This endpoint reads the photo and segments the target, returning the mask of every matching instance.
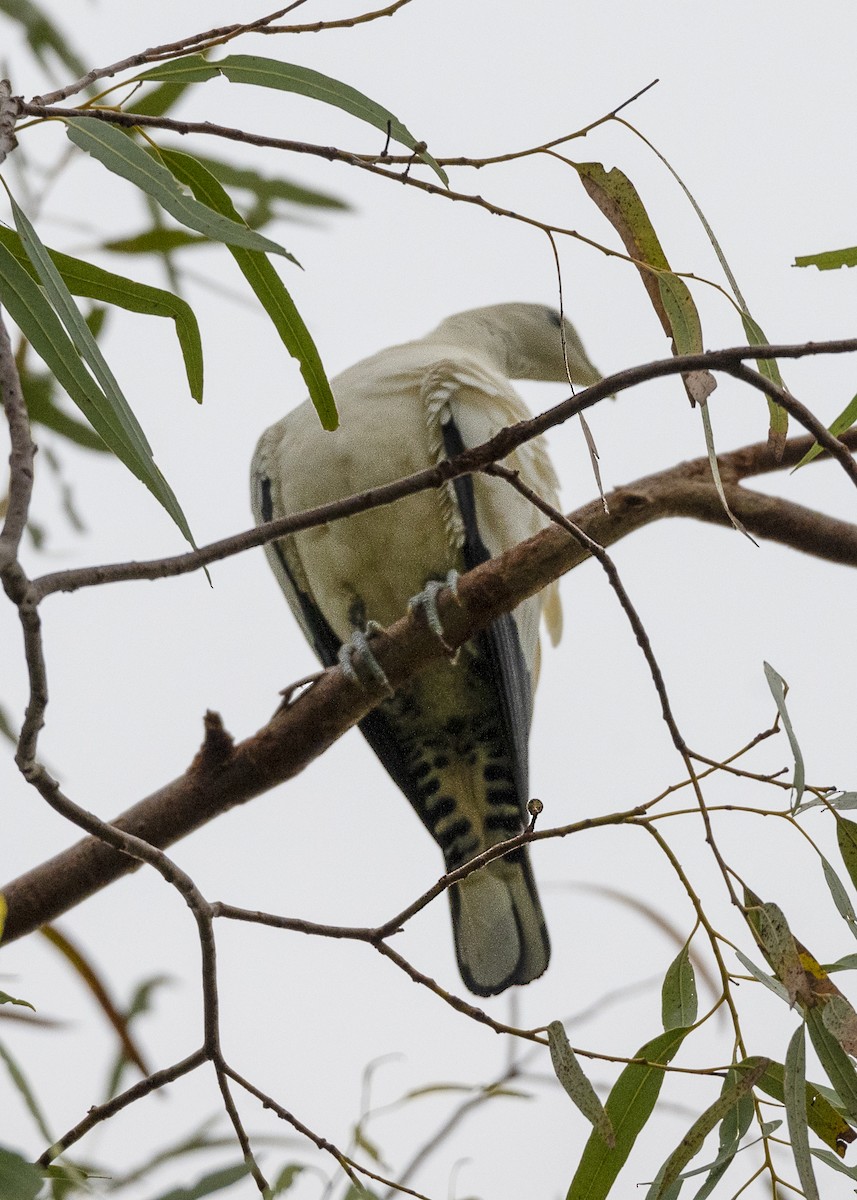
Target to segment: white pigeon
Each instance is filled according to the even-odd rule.
[[[508,379],[568,381],[586,386],[599,380],[572,325],[549,306],[510,302],[453,315],[424,338],[382,350],[331,380],[341,422],[336,432],[324,432],[309,399],[268,429],[259,440],[252,466],[252,503],[256,522],[263,523],[382,485],[452,457],[531,415]],[[443,851],[448,871],[524,828],[528,795],[528,739],[539,660],[538,624],[543,613],[554,644],[561,633],[561,611],[555,583],[498,621],[464,647],[454,662],[440,661],[412,680],[360,722],[362,733]],[[265,553],[296,617],[323,664],[336,664],[341,647],[372,621],[389,626],[405,613],[409,600],[431,583],[470,569],[540,531],[548,519],[502,479],[477,475],[267,544]],[[551,948],[526,849],[519,849],[468,876],[449,890],[457,958],[463,981],[474,994],[486,996],[539,977],[547,967]],[[556,507],[558,482],[541,437],[522,446],[505,461],[531,488]]]

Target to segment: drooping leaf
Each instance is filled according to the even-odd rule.
[[[851,1061],[834,1036],[827,1028],[820,1010],[814,1007],[807,1014],[807,1025],[814,1048],[821,1064],[841,1102],[845,1114],[850,1121],[857,1121],[857,1073]]]
[[[738,1152],[741,1140],[747,1132],[752,1122],[754,1114],[754,1107],[752,1095],[747,1093],[727,1112],[720,1124],[718,1154],[715,1160],[702,1169],[708,1171],[707,1177],[692,1200],[706,1200],[711,1195]],[[734,1068],[728,1071],[724,1079],[721,1095],[726,1094],[736,1083],[738,1075]]]
[[[34,229],[17,204],[12,200],[18,230],[31,261],[36,268],[50,301],[4,246],[0,245],[0,294],[10,313],[34,348],[109,447],[149,489],[162,505],[191,544],[193,540],[186,520],[173,492],[154,462],[149,445],[88,327]],[[85,369],[84,357],[96,379]]]
[[[28,0],[0,0],[0,12],[22,25],[28,45],[36,58],[43,67],[50,67],[48,52],[54,53],[61,63],[77,76],[81,76],[87,71],[87,66],[71,47],[67,33],[52,23],[46,14],[44,5],[37,5]]]
[[[857,266],[857,246],[796,257],[794,264],[797,267],[815,266],[820,270],[829,270]]]
[[[837,1159],[830,1151],[811,1148],[810,1152],[812,1156],[821,1161],[838,1172],[857,1182],[857,1167],[849,1167]]]
[[[42,1187],[43,1179],[41,1171],[14,1151],[0,1147],[0,1200],[34,1200]]]
[[[847,970],[853,970],[857,969],[857,952],[849,955],[846,955],[832,963],[824,964],[824,970],[830,973]]]
[[[641,198],[630,179],[616,167],[607,172],[601,163],[575,163],[575,168],[587,193],[618,233],[630,257],[634,260],[652,304],[666,334],[672,339],[674,354],[700,353],[703,348],[701,325],[696,307],[689,290],[683,279],[673,273]],[[703,401],[717,384],[709,372],[694,372],[683,379],[692,405]]]
[[[784,1100],[793,1156],[801,1185],[806,1200],[820,1200],[812,1165],[808,1135],[805,1068],[805,1042],[804,1027],[802,1023],[791,1038],[785,1059],[784,1082]]]
[[[278,202],[306,207],[345,211],[349,211],[351,207],[347,202],[329,193],[318,190],[279,176],[267,176],[252,168],[230,162],[195,154],[195,159],[226,187],[239,189],[250,193],[256,200],[251,214],[245,214],[245,219],[252,228],[256,228],[274,215],[274,205]]]
[[[698,1015],[698,1004],[695,974],[689,953],[689,945],[685,944],[668,969],[662,987],[662,1018],[665,1030],[693,1025]]]
[[[624,1068],[612,1089],[605,1106],[616,1140],[615,1147],[608,1147],[599,1133],[594,1130],[589,1138],[567,1194],[567,1200],[605,1200],[618,1174],[628,1157],[637,1137],[650,1117],[658,1098],[665,1073],[659,1066],[630,1064]],[[634,1057],[653,1063],[668,1064],[677,1052],[690,1030],[685,1028],[666,1031],[642,1046]]]
[[[811,1082],[806,1082],[806,1108],[809,1124],[815,1134],[840,1156],[844,1154],[847,1146],[857,1138],[857,1134],[825,1094],[820,1086]],[[757,1083],[757,1088],[781,1103],[784,1103],[784,1065],[772,1061]],[[738,1070],[751,1069],[761,1061],[760,1056],[751,1056],[736,1066]]]
[[[784,680],[772,666],[765,661],[764,670],[766,678],[789,741],[795,763],[795,771],[792,785],[795,793],[793,808],[797,807],[801,800],[805,786],[805,768],[802,753],[788,713],[785,700],[786,684]]]
[[[842,433],[852,428],[857,420],[857,394],[849,402],[843,410],[833,421],[828,428],[829,432],[837,437]],[[821,453],[823,449],[817,441],[803,457],[794,469],[799,469],[814,459]]]
[[[240,223],[230,220],[187,195],[169,171],[126,134],[103,121],[90,117],[65,118],[69,139],[104,165],[110,171],[126,179],[152,198],[180,223],[214,241],[280,255],[296,263],[294,257],[278,244]]]
[[[265,57],[237,54],[213,62],[199,55],[192,55],[161,64],[135,77],[141,79],[203,82],[221,75],[233,83],[247,84],[300,94],[343,110],[372,126],[411,150],[429,166],[448,187],[448,176],[427,151],[424,142],[418,142],[393,113],[350,86],[311,69]]]
[[[564,1027],[560,1021],[554,1021],[547,1026],[552,1065],[557,1078],[577,1108],[593,1126],[608,1147],[615,1148],[615,1136],[608,1117],[591,1083],[582,1068],[568,1040]]]
[[[765,903],[751,910],[750,920],[761,946],[777,977],[787,990],[790,1004],[798,1000],[805,1002],[811,999],[805,972],[796,943],[784,914],[777,904]]]
[[[37,1127],[41,1136],[48,1144],[52,1144],[54,1139],[49,1130],[47,1120],[43,1110],[23,1071],[6,1046],[0,1043],[0,1057],[5,1065],[11,1080]]]
[[[54,396],[58,389],[52,373],[32,371],[25,363],[18,366],[22,391],[31,423],[43,425],[78,445],[98,452],[109,453],[108,448],[102,439],[86,424],[77,420],[55,403]]]
[[[291,297],[274,267],[263,253],[231,245],[229,250],[272,322],[288,352],[297,360],[323,428],[333,430],[339,425],[336,404],[318,350]],[[192,157],[175,151],[162,150],[161,154],[168,168],[177,179],[188,186],[199,201],[236,222],[241,219],[224,188],[214,177]]]
[[[857,1056],[857,1013],[846,997],[840,993],[827,996],[820,1007],[822,1019],[825,1026],[847,1053],[853,1056]]]
[[[777,461],[781,459],[788,431],[788,412],[770,397],[767,397],[770,417],[768,444]],[[749,344],[754,345],[768,345],[769,341],[760,326],[746,310],[742,310],[741,319]],[[756,359],[756,367],[763,376],[782,389],[787,390],[776,359]]]
[[[830,863],[823,857],[821,858],[825,879],[837,910],[854,936],[857,937],[857,915],[844,886]]]
[[[275,1197],[283,1194],[291,1188],[305,1168],[304,1164],[286,1164],[282,1169],[272,1186],[272,1192]]]
[[[838,817],[836,823],[838,845],[844,864],[853,885],[857,888],[857,823],[843,817]]]
[[[676,1148],[661,1167],[646,1196],[646,1200],[664,1200],[678,1180],[683,1169],[701,1149],[707,1136],[737,1105],[740,1100],[749,1093],[764,1073],[769,1061],[763,1058],[754,1068],[739,1075],[728,1089],[723,1090],[717,1100],[704,1111],[692,1125]]]
[[[707,454],[713,481],[722,506],[734,528],[756,543],[743,524],[733,513],[728,503],[722,483],[714,438],[709,407],[704,398],[699,404],[700,417],[702,421]]]
[[[71,294],[139,313],[172,319],[182,353],[191,394],[198,400],[202,400],[203,378],[202,349],[198,324],[192,309],[185,301],[166,290],[129,279],[68,255],[46,248],[48,255]],[[31,275],[38,280],[39,276],[19,237],[11,230],[0,226],[0,241]]]
[[[134,94],[128,106],[133,108],[134,113],[147,116],[158,117],[165,115],[174,108],[178,101],[190,85],[189,81],[174,81],[165,82],[156,87],[152,88],[140,95]]]
[[[735,950],[736,955],[742,964],[756,980],[760,982],[785,1002],[789,1003],[788,993],[784,986],[776,979],[769,975],[756,965],[745,955],[739,950]]]

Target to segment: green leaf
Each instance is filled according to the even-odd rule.
[[[834,420],[828,428],[830,433],[836,436],[850,429],[857,421],[857,394],[849,402],[843,410]],[[793,470],[797,470],[816,458],[823,450],[817,441],[803,457]]]
[[[739,1149],[740,1143],[751,1125],[754,1115],[753,1097],[748,1093],[741,1097],[724,1117],[720,1125],[719,1140],[719,1151],[715,1160],[700,1170],[708,1170],[708,1177],[694,1196],[694,1200],[704,1200],[710,1196],[730,1165]],[[721,1095],[726,1094],[734,1085],[738,1077],[736,1068],[728,1070],[724,1079]],[[688,1172],[687,1175],[701,1172]]]
[[[5,1004],[9,1004],[26,1007],[35,1012],[36,1010],[34,1005],[28,1001],[14,997],[0,990],[0,1005]]]
[[[846,1146],[855,1140],[856,1133],[826,1095],[819,1085],[807,1081],[806,1086],[806,1108],[810,1126],[819,1138],[839,1154],[844,1154]],[[783,1064],[770,1062],[766,1071],[756,1084],[757,1088],[781,1103],[785,1100],[784,1083],[785,1068]],[[762,1059],[758,1056],[751,1056],[739,1064],[737,1070],[753,1069]]]
[[[53,375],[47,372],[33,372],[24,364],[19,369],[21,386],[31,423],[40,424],[79,445],[98,452],[110,453],[102,439],[86,424],[76,420],[54,402],[54,393],[58,390]]]
[[[705,443],[712,477],[721,504],[735,529],[754,541],[742,523],[732,512],[729,506],[722,483],[708,404],[703,401],[699,406],[699,411],[703,426]]]
[[[112,252],[130,254],[155,254],[164,255],[188,246],[203,246],[210,245],[209,239],[199,235],[192,234],[184,230],[156,226],[138,234],[101,243],[103,248]]]
[[[615,1148],[615,1136],[609,1119],[591,1083],[583,1071],[569,1042],[561,1021],[554,1021],[547,1026],[552,1065],[557,1078],[577,1108],[590,1123],[608,1147]]]
[[[232,221],[213,211],[186,194],[168,170],[129,136],[105,122],[91,117],[64,118],[69,139],[104,165],[110,171],[128,180],[155,200],[180,223],[215,241],[281,255],[296,264],[296,259],[277,243],[251,230],[243,223]]]
[[[698,1117],[682,1140],[660,1169],[647,1194],[646,1200],[665,1200],[669,1190],[678,1180],[683,1169],[701,1149],[707,1136],[737,1105],[741,1099],[749,1093],[767,1069],[769,1060],[763,1059],[754,1068],[741,1074],[729,1087],[723,1090],[717,1100]]]
[[[304,1164],[289,1164],[283,1167],[283,1168],[273,1184],[272,1191],[274,1196],[282,1195],[291,1188],[299,1176],[305,1169]]]
[[[739,950],[735,950],[736,955],[742,964],[756,980],[762,983],[781,999],[789,1004],[788,992],[780,982],[765,972],[755,964]]]
[[[212,62],[196,54],[167,62],[138,75],[136,79],[145,79],[200,82],[222,75],[233,83],[247,84],[300,94],[343,110],[367,123],[414,152],[434,171],[447,187],[448,176],[425,148],[390,111],[350,86],[311,69],[264,57],[238,54]]]
[[[824,965],[824,969],[828,974],[840,971],[857,969],[857,952],[849,955],[846,955],[832,963]]]
[[[202,349],[198,324],[192,309],[184,300],[163,289],[141,283],[65,254],[46,248],[49,257],[72,295],[83,297],[138,313],[172,319],[181,349],[191,393],[195,399],[202,400],[203,380]],[[10,229],[0,227],[0,241],[35,279],[39,278],[36,266],[31,262],[20,238]]]
[[[0,1146],[0,1200],[34,1200],[42,1186],[43,1178],[39,1169],[16,1153]]]
[[[225,186],[250,192],[256,198],[256,208],[254,217],[246,216],[247,223],[255,228],[273,215],[274,202],[344,211],[349,211],[351,206],[340,198],[281,177],[266,176],[253,169],[206,156],[194,155],[196,161],[200,163]]]
[[[857,915],[844,886],[830,863],[822,856],[821,860],[826,881],[837,910],[854,936],[857,937]]]
[[[840,816],[836,820],[837,839],[843,862],[853,885],[857,888],[857,823]]]
[[[193,539],[185,517],[172,490],[154,463],[151,448],[101,352],[88,326],[76,306],[58,271],[25,214],[10,195],[16,223],[22,242],[52,304],[69,334],[73,348],[69,351],[87,384],[82,394],[69,393],[107,443],[159,501],[191,544]],[[37,351],[43,353],[9,305],[9,310]],[[78,354],[85,359],[102,390],[88,376]],[[40,291],[36,289],[42,309],[48,305]],[[97,411],[100,427],[92,421],[92,407]],[[78,374],[73,372],[73,382],[78,380]],[[82,397],[90,412],[81,404]],[[33,318],[31,309],[26,317]],[[48,367],[54,365],[45,358]],[[28,286],[35,287],[28,278]]]
[[[843,1174],[853,1180],[857,1181],[857,1167],[848,1167],[829,1151],[815,1148],[811,1148],[810,1152],[813,1156],[838,1172]]]
[[[135,114],[156,117],[164,116],[173,108],[190,85],[190,81],[169,81],[147,91],[141,96],[134,95],[131,102],[126,102],[125,107],[132,107]]]
[[[788,429],[788,412],[767,396],[770,417],[769,436],[769,445],[777,460],[781,459]],[[762,329],[747,311],[742,311],[741,318],[749,344],[754,345],[765,345],[770,344]],[[787,390],[776,359],[756,359],[757,370],[766,378],[781,388]]]
[[[662,989],[662,1018],[665,1030],[693,1025],[696,1021],[698,1013],[698,1002],[694,969],[689,956],[689,945],[686,944],[667,970]]]
[[[75,76],[83,76],[89,67],[72,50],[67,34],[52,23],[45,14],[44,6],[38,6],[29,0],[0,0],[0,12],[22,25],[28,43],[33,54],[43,67],[50,68],[48,51],[52,52]]]
[[[797,807],[803,795],[805,784],[805,769],[802,753],[789,716],[785,701],[786,685],[783,679],[770,664],[764,662],[764,670],[766,678],[789,741],[795,764],[795,772],[792,786],[795,792],[795,799],[793,803],[793,809]]]
[[[857,1121],[857,1073],[851,1061],[834,1036],[826,1027],[820,1007],[809,1009],[807,1016],[807,1024],[812,1042],[822,1067],[827,1075],[842,1105],[846,1117],[851,1121]]]
[[[157,1200],[199,1200],[210,1195],[215,1192],[231,1186],[249,1174],[249,1167],[244,1163],[235,1165],[215,1171],[203,1177],[195,1184],[185,1188],[177,1188],[161,1195]]]
[[[15,1059],[5,1046],[0,1042],[0,1058],[4,1063],[11,1079],[24,1104],[34,1121],[42,1137],[49,1145],[55,1141],[49,1130],[46,1118],[38,1101],[23,1072]]]
[[[844,266],[849,267],[857,266],[857,246],[843,249],[796,257],[794,265],[798,267],[815,266],[820,270],[838,269]]]
[[[658,1098],[665,1073],[659,1066],[629,1064],[624,1068],[610,1093],[605,1109],[615,1135],[615,1147],[608,1147],[599,1133],[594,1130],[589,1138],[567,1194],[567,1200],[604,1200],[628,1157],[637,1137],[650,1117]],[[634,1057],[653,1063],[668,1064],[676,1053],[690,1030],[683,1028],[662,1033],[641,1047]]]
[[[796,1169],[806,1200],[820,1200],[812,1166],[808,1136],[805,1069],[805,1040],[803,1022],[791,1037],[785,1060],[784,1083],[784,1095],[787,1121]]]
[[[333,430],[338,426],[338,417],[334,398],[316,346],[295,305],[274,267],[264,254],[238,247],[229,247],[231,254],[267,313],[287,350],[298,362],[323,428]],[[168,168],[178,180],[188,186],[199,201],[235,221],[241,220],[228,195],[220,183],[192,157],[175,151],[162,150],[161,154]]]

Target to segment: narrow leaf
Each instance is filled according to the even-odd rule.
[[[689,945],[686,944],[667,970],[662,989],[662,1017],[665,1030],[694,1025],[698,1012],[698,1003],[694,968],[689,957]]]
[[[315,207],[349,212],[351,206],[338,197],[279,176],[268,176],[248,167],[202,155],[194,155],[196,161],[200,163],[225,186],[250,192],[256,199],[257,209],[268,215],[273,215],[272,205],[277,201],[294,205]],[[257,227],[254,221],[248,220],[252,227]]]
[[[670,1188],[675,1184],[684,1168],[701,1149],[707,1136],[752,1089],[767,1069],[768,1060],[762,1059],[755,1067],[744,1073],[709,1106],[692,1125],[679,1144],[663,1165],[647,1193],[646,1200],[664,1200]]]
[[[788,430],[788,412],[767,396],[770,418],[768,445],[778,462],[781,459]],[[767,337],[748,311],[744,310],[741,314],[742,323],[749,343],[753,345],[769,345]],[[787,390],[776,359],[756,359],[757,370],[766,378],[781,388]]]
[[[834,973],[840,971],[857,969],[857,953],[846,955],[832,963],[824,965],[824,970],[829,973]]]
[[[784,1083],[784,1094],[787,1122],[796,1169],[806,1200],[820,1200],[812,1165],[808,1136],[805,1069],[805,1045],[804,1026],[802,1022],[791,1038],[785,1060]]]
[[[65,118],[69,139],[104,165],[110,171],[128,180],[155,200],[180,223],[215,241],[281,255],[293,262],[297,261],[283,247],[250,229],[243,223],[238,223],[216,213],[185,193],[168,170],[127,135],[103,121],[88,117]]]
[[[786,685],[784,680],[771,665],[765,662],[764,669],[766,678],[789,741],[795,764],[795,772],[792,786],[795,792],[795,798],[793,804],[793,809],[800,803],[805,787],[805,770],[803,756],[788,713],[785,701]]]
[[[166,290],[142,283],[108,271],[87,262],[48,248],[47,253],[72,295],[83,297],[142,314],[173,319],[184,362],[191,393],[195,399],[202,400],[203,380],[202,351],[198,324],[192,309],[185,301]],[[38,274],[18,236],[11,230],[0,227],[0,241],[36,279]]]
[[[783,912],[776,904],[766,902],[753,911],[753,925],[763,949],[777,977],[786,988],[791,1005],[796,1001],[811,1002],[812,998],[804,969],[796,943]]]
[[[835,1038],[840,1045],[849,1055],[857,1056],[857,1013],[844,995],[838,993],[827,996],[821,1007],[821,1014],[824,1025]]]
[[[26,1007],[35,1012],[36,1010],[34,1005],[28,1001],[18,998],[16,998],[0,990],[0,1005],[7,1004]]]
[[[806,1107],[809,1124],[815,1134],[840,1156],[844,1154],[847,1146],[857,1138],[857,1133],[848,1123],[819,1086],[811,1082],[806,1082]],[[784,1065],[770,1061],[768,1068],[756,1084],[757,1088],[781,1103],[784,1103]],[[762,1060],[759,1056],[752,1056],[738,1064],[737,1070],[751,1069]]]
[[[846,1116],[852,1122],[857,1121],[857,1073],[851,1061],[834,1036],[826,1027],[821,1011],[816,1007],[807,1012],[807,1024],[812,1042],[822,1067],[827,1075],[841,1103]]]
[[[837,838],[839,849],[846,869],[853,885],[857,888],[857,823],[842,817],[838,817],[836,822]]]
[[[844,266],[849,267],[857,266],[857,246],[843,249],[823,252],[810,255],[796,257],[794,265],[798,267],[815,266],[820,270],[838,269]]]
[[[629,1064],[624,1068],[612,1089],[605,1108],[617,1141],[613,1148],[607,1146],[600,1134],[594,1131],[589,1138],[567,1194],[567,1200],[604,1200],[628,1157],[639,1134],[650,1117],[658,1098],[665,1073],[660,1067]],[[685,1028],[662,1033],[640,1048],[635,1057],[651,1063],[668,1064],[677,1052],[690,1030]]]
[[[756,980],[762,983],[781,999],[788,1003],[790,1002],[787,990],[780,982],[762,970],[740,951],[736,950],[736,955],[742,964]]]
[[[264,254],[239,247],[229,247],[231,254],[270,318],[288,352],[297,360],[323,428],[333,430],[338,426],[338,417],[334,398],[316,346],[293,301],[274,267]],[[162,150],[162,158],[175,177],[190,188],[197,199],[211,208],[237,222],[241,219],[226,191],[213,175],[190,156],[174,151]]]
[[[844,409],[834,420],[828,428],[830,433],[836,436],[850,429],[857,421],[857,394],[849,402]],[[823,450],[817,441],[803,457],[794,469],[799,469],[817,457]]]
[[[13,20],[21,24],[31,51],[42,66],[50,71],[51,65],[48,51],[55,55],[69,70],[74,76],[82,76],[86,72],[88,64],[84,63],[71,47],[67,33],[54,24],[47,15],[43,4],[37,5],[29,0],[0,0],[0,11]]]
[[[184,80],[191,82],[203,82],[221,74],[233,83],[247,84],[300,94],[338,108],[362,120],[411,150],[429,166],[448,187],[448,176],[426,149],[424,143],[418,142],[393,113],[350,86],[311,69],[264,57],[238,54],[212,62],[200,56],[190,56],[165,63],[140,74],[137,79]]]
[[[823,870],[827,884],[837,910],[854,936],[857,937],[857,915],[844,886],[830,863],[823,857],[821,858]]]
[[[751,1094],[745,1094],[727,1113],[720,1124],[719,1139],[719,1153],[714,1161],[698,1171],[685,1173],[684,1178],[707,1169],[708,1176],[694,1196],[694,1200],[707,1200],[731,1164],[739,1149],[741,1140],[748,1131],[754,1116],[754,1106]],[[724,1080],[721,1095],[726,1094],[734,1085],[738,1077],[737,1071],[733,1067],[727,1074]]]
[[[103,242],[102,248],[114,253],[135,254],[150,254],[167,255],[178,249],[188,246],[203,246],[210,245],[209,239],[182,229],[167,228],[162,226],[155,226],[138,234]]]
[[[606,1145],[612,1149],[616,1143],[614,1133],[608,1117],[591,1083],[583,1071],[567,1037],[564,1027],[560,1021],[554,1021],[547,1027],[552,1065],[557,1078],[575,1105],[587,1120],[591,1123]]]
[[[44,1112],[18,1063],[5,1046],[0,1042],[0,1058],[4,1063],[11,1079],[21,1098],[37,1127],[41,1136],[48,1144],[52,1144],[54,1139],[49,1130]]]
[[[169,486],[151,459],[141,459],[116,424],[117,419],[104,395],[85,367],[74,345],[39,287],[4,246],[0,245],[0,299],[24,335],[105,443],[120,459],[155,495],[190,540],[190,535],[185,519]]]
[[[703,400],[699,405],[699,410],[702,422],[707,453],[712,476],[719,499],[734,528],[756,544],[754,540],[743,524],[732,512],[727,501],[720,474],[710,415],[709,405]]]
[[[120,445],[126,450],[130,467],[168,512],[191,544],[193,539],[185,517],[171,489],[155,465],[149,444],[88,326],[76,306],[58,271],[25,214],[10,195],[16,225],[24,247],[58,316],[66,328],[76,352],[87,362],[100,387],[91,388],[91,397],[99,411],[103,425],[109,429],[110,437],[104,439],[117,454]],[[97,430],[104,437],[103,429]]]
[[[857,1167],[849,1167],[837,1159],[830,1151],[811,1148],[810,1152],[813,1156],[838,1172],[846,1176],[857,1182]]]

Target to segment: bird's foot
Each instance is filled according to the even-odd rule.
[[[369,640],[372,635],[383,631],[383,627],[374,621],[368,621],[364,630],[356,630],[348,641],[341,646],[338,652],[338,662],[347,678],[357,687],[364,688],[369,684],[380,685],[390,697],[394,694],[386,675],[369,647]]]
[[[443,581],[429,580],[426,584],[424,590],[411,598],[408,603],[409,610],[414,611],[420,610],[424,612],[427,624],[454,662],[459,652],[446,641],[442,623],[438,612],[437,597],[445,588],[449,588],[454,599],[459,603],[458,583],[460,574],[452,568]]]

